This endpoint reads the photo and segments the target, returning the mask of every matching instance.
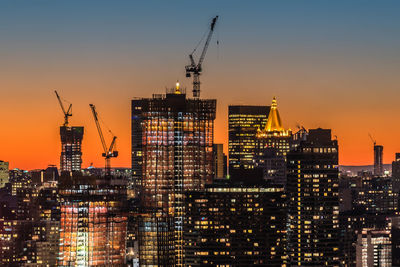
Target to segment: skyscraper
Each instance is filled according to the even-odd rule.
[[[213,132],[216,113],[216,100],[189,99],[177,83],[176,88],[167,91],[166,95],[155,95],[151,98],[132,99],[132,166],[133,176],[132,187],[138,188],[142,206],[148,214],[139,223],[140,264],[144,266],[153,265],[162,265],[171,261],[169,253],[172,247],[174,266],[183,266],[183,244],[182,229],[184,213],[184,192],[188,190],[202,190],[206,183],[211,183],[213,176]]]
[[[383,174],[383,146],[381,145],[374,145],[374,175],[377,176],[382,176]]]
[[[304,140],[298,139],[299,143],[287,154],[287,188],[289,196],[289,237],[288,235],[290,264],[301,266],[339,266],[339,202],[338,189],[339,181],[338,158],[338,147],[337,140],[331,140],[331,130],[325,129],[314,129],[309,131],[308,135]]]
[[[254,158],[257,146],[256,137],[257,131],[265,128],[270,110],[270,106],[229,106],[228,122],[229,132],[229,175],[233,178],[238,177],[242,178],[248,174],[248,170],[254,169],[255,163]]]
[[[290,129],[285,131],[277,107],[277,102],[274,96],[272,103],[265,128],[261,129],[258,129],[257,134],[258,149],[259,155],[263,154],[264,149],[269,148],[274,148],[278,156],[286,156],[286,155],[290,148],[290,142],[292,133]]]
[[[80,127],[60,126],[61,145],[60,168],[61,171],[65,171],[69,172],[74,171],[81,171],[82,157],[81,147],[84,131],[84,127]]]

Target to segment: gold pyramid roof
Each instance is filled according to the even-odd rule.
[[[272,103],[268,118],[267,123],[265,127],[265,132],[271,132],[276,131],[280,132],[281,131],[285,131],[282,125],[282,122],[280,117],[279,112],[277,108],[277,102],[275,96],[272,101]]]

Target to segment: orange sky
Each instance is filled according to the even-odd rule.
[[[314,1],[312,5],[296,4],[291,5],[260,3],[260,6],[220,3],[213,5],[214,9],[199,7],[194,15],[191,4],[161,4],[162,8],[156,11],[152,5],[125,3],[110,7],[105,1],[82,9],[66,3],[49,1],[40,6],[26,3],[4,6],[0,5],[0,35],[2,39],[0,50],[0,160],[10,161],[10,167],[26,169],[45,168],[49,164],[59,164],[60,147],[59,128],[64,119],[53,91],[57,89],[62,97],[73,103],[73,116],[70,121],[72,125],[85,126],[83,145],[83,168],[93,164],[100,167],[104,165],[100,142],[88,103],[95,104],[101,117],[118,137],[117,146],[120,156],[112,161],[113,166],[130,167],[130,100],[134,97],[150,97],[154,93],[164,93],[166,86],[172,87],[177,79],[190,90],[190,80],[185,78],[184,67],[188,62],[187,56],[203,34],[213,16],[219,14],[220,18],[203,67],[202,84],[202,97],[217,99],[217,116],[214,142],[227,144],[227,110],[229,104],[270,105],[273,96],[277,97],[279,111],[285,127],[295,130],[298,124],[308,128],[331,128],[339,141],[340,164],[349,165],[371,164],[373,159],[370,132],[384,148],[384,163],[391,163],[395,152],[400,152],[398,117],[400,113],[400,56],[398,47],[400,46],[398,12],[388,4],[350,5],[346,1],[330,4]]]

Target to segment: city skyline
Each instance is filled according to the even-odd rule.
[[[151,5],[122,2],[110,9],[104,2],[83,4],[79,9],[74,4],[44,2],[42,5],[26,4],[1,4],[0,12],[1,34],[6,37],[0,51],[3,63],[0,69],[0,84],[5,101],[0,106],[4,130],[0,134],[0,159],[10,161],[10,168],[34,169],[44,168],[49,164],[59,165],[59,128],[63,121],[63,116],[53,92],[56,88],[64,98],[73,104],[72,124],[85,126],[85,137],[82,143],[83,167],[87,167],[93,162],[94,166],[102,167],[101,147],[95,126],[90,114],[89,103],[95,103],[102,111],[102,118],[118,137],[119,158],[113,160],[113,166],[129,167],[131,163],[130,146],[130,100],[135,97],[151,97],[152,93],[165,93],[165,87],[173,87],[177,79],[190,91],[192,81],[184,77],[184,67],[188,62],[187,56],[200,39],[200,35],[212,16],[220,14],[220,20],[206,60],[202,80],[202,98],[217,98],[217,118],[215,124],[215,143],[223,143],[227,152],[228,134],[227,128],[228,105],[270,105],[272,98],[276,95],[284,127],[295,130],[298,124],[308,128],[332,128],[333,134],[339,136],[339,163],[343,165],[373,165],[373,146],[368,134],[372,134],[378,144],[384,146],[384,163],[390,163],[400,149],[396,136],[400,126],[391,123],[400,110],[395,100],[399,97],[397,69],[400,56],[396,50],[400,40],[397,36],[397,3],[389,1],[382,4],[346,3],[342,1],[332,4],[312,2],[308,5],[294,4],[260,3],[257,11],[254,6],[223,2],[205,7],[199,7],[199,12],[190,13],[192,4],[159,4],[161,11],[155,10]]]

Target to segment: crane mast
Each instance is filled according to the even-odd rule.
[[[192,73],[193,75],[193,97],[195,98],[199,98],[200,96],[200,75],[202,71],[202,64],[204,60],[207,51],[215,26],[218,19],[218,15],[212,19],[212,21],[210,27],[209,33],[208,33],[206,41],[199,59],[197,65],[194,59],[193,55],[196,50],[196,49],[189,55],[190,63],[190,65],[185,66],[186,73],[186,77],[191,77]]]
[[[118,151],[114,150],[117,137],[113,135],[113,137],[111,143],[109,147],[107,145],[100,125],[97,111],[95,105],[91,104],[90,105],[90,106],[95,122],[99,135],[103,149],[102,157],[106,158],[105,159],[105,172],[106,176],[111,176],[111,162],[110,162],[112,157],[117,157],[118,155]]]
[[[62,101],[57,91],[55,89],[55,93],[56,95],[58,100],[64,115],[64,122],[63,126],[68,126],[69,122],[69,117],[72,116],[72,104],[70,104],[67,111],[65,109]]]

